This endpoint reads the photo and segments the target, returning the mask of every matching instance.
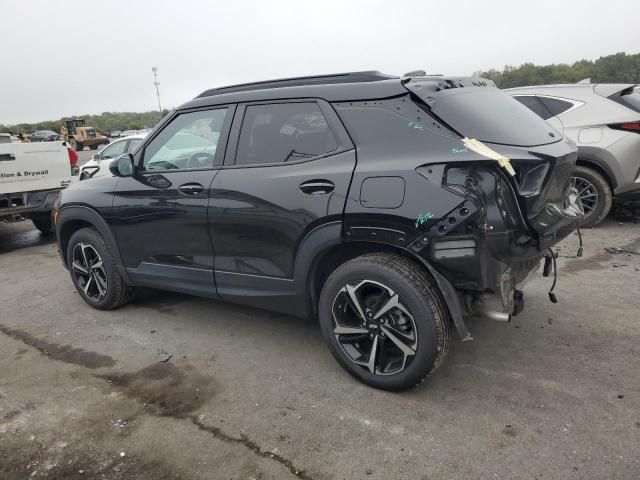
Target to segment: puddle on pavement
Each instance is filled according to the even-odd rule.
[[[191,366],[178,367],[170,362],[153,364],[136,372],[132,373],[105,375],[97,375],[97,377],[108,381],[122,393],[129,398],[134,399],[143,404],[149,409],[149,413],[153,413],[160,416],[168,416],[182,418],[186,417],[192,412],[198,409],[217,393],[218,389],[212,377],[198,372]]]
[[[0,324],[0,331],[6,335],[22,342],[34,348],[50,358],[55,360],[77,365],[92,369],[104,367],[112,367],[116,364],[112,357],[89,351],[79,348],[75,348],[69,345],[60,345],[37,338],[28,333],[21,330],[12,329],[4,325]]]
[[[43,235],[37,230],[20,230],[16,231],[11,229],[7,229],[7,226],[3,226],[0,230],[0,253],[7,253],[12,251],[35,246],[52,244],[55,243],[55,236],[51,235]]]

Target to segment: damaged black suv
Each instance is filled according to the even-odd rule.
[[[81,297],[99,310],[116,308],[131,298],[136,287],[151,287],[222,299],[298,316],[317,318],[332,354],[348,372],[369,385],[394,391],[417,385],[441,363],[451,343],[454,329],[463,340],[471,338],[464,317],[480,314],[503,321],[520,312],[525,304],[518,285],[537,268],[546,251],[573,230],[583,210],[568,183],[576,160],[576,147],[532,112],[481,77],[457,78],[413,73],[401,78],[370,71],[253,83],[209,90],[166,116],[134,153],[115,158],[109,166],[110,174],[83,181],[63,191],[54,214],[60,254]]]

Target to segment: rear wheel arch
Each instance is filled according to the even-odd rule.
[[[342,242],[326,249],[318,253],[310,267],[307,278],[307,295],[313,316],[317,316],[317,305],[321,289],[328,277],[341,265],[356,257],[370,253],[399,253],[398,249],[382,243],[364,242]]]
[[[398,247],[383,243],[364,242],[342,242],[332,246],[318,253],[308,271],[306,282],[306,297],[310,317],[316,318],[318,311],[318,303],[322,288],[326,280],[338,267],[355,258],[363,255],[377,253],[398,255],[410,261],[421,269],[427,278],[433,280],[434,286],[439,292],[442,300],[460,336],[463,341],[472,339],[462,317],[462,306],[452,286],[448,281],[423,259],[409,251]]]
[[[576,165],[592,169],[601,175],[607,182],[612,191],[616,188],[617,184],[616,178],[611,169],[601,162],[595,160],[591,157],[579,153],[576,161]]]

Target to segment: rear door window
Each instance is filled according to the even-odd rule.
[[[520,95],[513,97],[543,119],[546,120],[553,116],[552,112],[549,110],[541,100],[541,99],[534,95]]]
[[[308,159],[335,151],[338,145],[318,104],[314,102],[297,102],[247,106],[245,112],[239,139],[235,164],[240,165],[267,164],[280,163]]]

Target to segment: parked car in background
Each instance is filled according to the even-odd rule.
[[[22,143],[22,141],[16,136],[12,135],[8,133],[0,133],[0,143]]]
[[[577,168],[571,183],[578,189],[585,212],[582,226],[595,226],[605,219],[615,201],[635,200],[640,199],[640,95],[636,84],[601,84],[580,83],[576,84],[550,85],[514,88],[504,90],[576,143],[578,148]]]
[[[53,131],[49,130],[38,130],[33,133],[30,137],[30,143],[41,142],[57,141],[61,140],[61,136],[57,133]]]
[[[81,166],[79,179],[84,180],[98,176],[106,175],[110,175],[108,167],[108,162],[112,159],[126,153],[134,152],[141,143],[147,134],[147,133],[121,138],[114,140],[107,146],[92,156],[90,160]]]
[[[119,138],[123,135],[121,135],[121,131],[112,131],[111,134],[111,138],[114,139]]]
[[[136,287],[152,287],[232,301],[302,317],[318,318],[322,334],[335,358],[353,376],[374,387],[398,391],[416,385],[439,366],[451,344],[454,329],[464,341],[471,339],[462,312],[507,321],[525,307],[519,284],[536,271],[547,250],[571,233],[582,213],[576,193],[568,186],[577,156],[574,144],[486,79],[431,76],[416,72],[401,78],[370,71],[253,83],[209,90],[166,116],[134,152],[109,161],[109,175],[77,183],[62,193],[56,208],[58,249],[81,299],[96,309],[113,309],[130,300]],[[552,266],[550,252],[544,264]]]

